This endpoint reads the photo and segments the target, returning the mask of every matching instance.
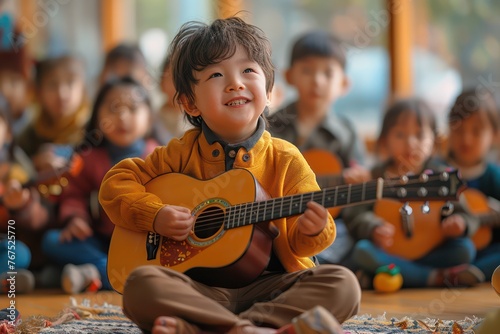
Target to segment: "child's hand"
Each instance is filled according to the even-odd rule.
[[[67,159],[63,157],[57,155],[51,150],[46,150],[40,152],[33,157],[32,161],[35,168],[38,172],[49,170],[59,170],[65,167],[68,163]]]
[[[70,242],[74,238],[78,239],[78,240],[82,241],[93,235],[93,230],[85,220],[79,217],[73,217],[68,223],[66,227],[61,231],[60,237],[60,241],[64,243],[65,242]]]
[[[304,234],[308,236],[314,236],[319,234],[323,230],[326,225],[328,221],[328,211],[321,205],[313,201],[307,202],[307,208],[303,214],[297,219],[298,227],[299,231]]]
[[[181,241],[186,239],[192,230],[195,221],[195,217],[191,215],[190,209],[184,207],[172,205],[168,205],[160,209],[154,221],[153,226],[154,230],[161,235],[168,237],[174,240]]]
[[[343,170],[342,175],[345,183],[348,184],[360,183],[369,181],[372,179],[371,172],[367,169],[359,165],[354,165],[353,167],[347,168]]]
[[[383,225],[378,226],[373,229],[372,236],[372,240],[375,244],[377,246],[383,249],[384,249],[393,245],[394,240],[394,236],[395,230],[394,226],[388,223],[384,223]]]
[[[455,214],[453,214],[443,220],[442,222],[442,226],[441,226],[444,236],[454,238],[464,235],[465,230],[466,228],[466,224],[464,219],[461,215]]]
[[[22,188],[22,186],[20,182],[16,180],[9,180],[5,186],[5,190],[3,198],[3,202],[6,208],[10,210],[17,210],[23,208],[28,202],[30,198],[30,193],[29,189]]]

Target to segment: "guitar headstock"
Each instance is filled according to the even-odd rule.
[[[382,197],[396,199],[400,201],[433,200],[457,200],[460,194],[465,188],[465,183],[462,181],[458,170],[452,169],[440,172],[428,172],[418,175],[387,179],[383,180],[383,186]]]

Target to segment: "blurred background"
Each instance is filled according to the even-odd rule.
[[[17,21],[25,36],[29,52],[35,60],[68,52],[76,53],[85,58],[87,80],[91,93],[103,64],[105,53],[115,45],[124,41],[137,43],[146,57],[153,80],[158,80],[169,43],[180,26],[189,19],[208,22],[217,17],[225,17],[236,14],[263,29],[272,43],[274,60],[277,70],[277,81],[273,108],[277,108],[293,98],[294,93],[282,79],[282,73],[288,65],[288,54],[295,37],[308,30],[320,28],[334,32],[344,40],[348,59],[347,73],[352,81],[352,87],[348,95],[337,102],[336,111],[350,118],[356,126],[360,135],[367,139],[377,136],[382,113],[388,101],[397,96],[417,95],[426,99],[436,110],[441,128],[449,105],[463,87],[484,87],[491,90],[498,90],[500,86],[500,20],[500,1],[488,0],[338,0],[332,1],[314,0],[73,0],[0,0],[0,25],[5,25],[9,17]],[[153,82],[150,89],[156,89]]]

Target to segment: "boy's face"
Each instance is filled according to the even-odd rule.
[[[325,112],[330,109],[331,104],[335,102],[338,98],[346,93],[349,86],[349,82],[339,62],[334,59],[329,57],[313,56],[308,56],[295,61],[286,73],[286,78],[288,83],[297,89],[299,102],[304,108],[301,110],[318,110]]]
[[[481,112],[477,112],[467,116],[450,126],[449,141],[449,146],[454,158],[458,164],[464,167],[471,167],[483,161],[492,146],[495,134],[493,129],[485,113]]]
[[[45,110],[53,120],[70,115],[77,111],[83,102],[85,97],[85,85],[83,75],[80,68],[77,68],[78,64],[65,64],[56,67],[46,74],[42,80],[38,91],[40,102]]]
[[[269,99],[269,95],[266,91],[266,79],[263,71],[259,64],[249,59],[248,55],[242,47],[238,47],[233,56],[216,64],[211,65],[200,71],[195,71],[194,75],[198,82],[194,87],[194,93],[195,99],[194,104],[184,103],[185,111],[192,116],[201,116],[210,129],[228,143],[236,143],[246,140],[255,132],[259,116],[261,115]]]
[[[3,71],[3,69],[0,73],[0,93],[5,96],[13,113],[13,118],[16,119],[21,116],[28,103],[28,83],[26,79],[20,74],[9,70]]]

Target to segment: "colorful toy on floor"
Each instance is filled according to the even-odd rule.
[[[399,267],[393,264],[390,264],[385,266],[380,267],[376,270],[376,274],[373,280],[373,286],[375,291],[385,293],[395,292],[402,288],[403,280]]]

